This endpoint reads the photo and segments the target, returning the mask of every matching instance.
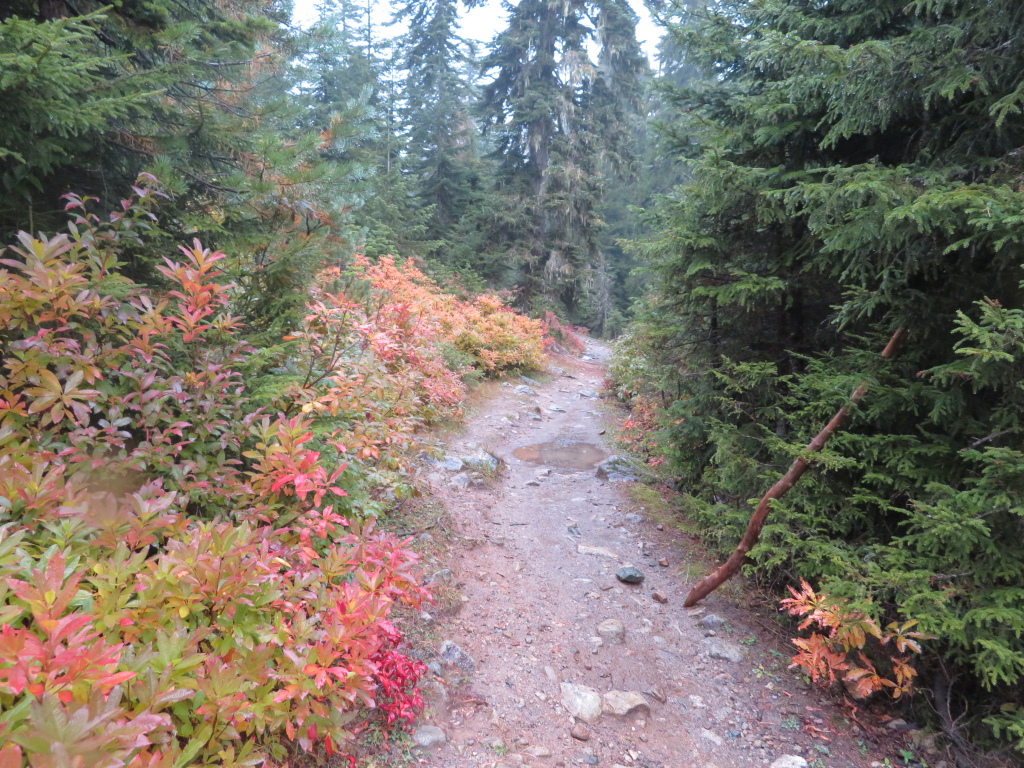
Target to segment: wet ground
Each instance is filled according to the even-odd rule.
[[[529,463],[558,469],[577,470],[593,469],[599,463],[608,456],[607,451],[592,443],[561,441],[530,444],[516,449],[511,454],[518,460]]]

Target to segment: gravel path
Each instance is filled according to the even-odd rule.
[[[621,465],[610,467],[609,480],[596,476],[596,461],[613,450],[603,435],[608,416],[598,400],[606,348],[592,341],[582,359],[558,357],[543,381],[510,382],[473,414],[464,430],[448,443],[449,466],[428,469],[434,495],[446,505],[456,530],[450,562],[437,580],[451,579],[461,594],[462,609],[433,620],[431,631],[438,640],[426,690],[429,705],[416,732],[420,763],[454,768],[588,765],[657,768],[756,766],[834,768],[871,767],[892,747],[889,729],[879,726],[866,730],[848,721],[832,701],[805,687],[788,669],[788,651],[740,606],[716,594],[697,609],[682,609],[688,574],[699,579],[705,567],[686,551],[687,538],[674,528],[648,519],[627,493]],[[483,450],[501,459],[503,468],[492,477],[476,478]],[[630,566],[640,572],[642,583],[626,584],[616,576]],[[585,469],[565,468],[566,460],[584,463]]]

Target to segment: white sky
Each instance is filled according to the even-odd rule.
[[[468,12],[463,11],[461,15],[461,32],[463,37],[485,44],[490,42],[507,24],[507,13],[502,7],[502,0],[486,0],[481,5]],[[643,48],[654,68],[654,63],[657,43],[661,35],[661,30],[652,20],[641,0],[629,0],[630,4],[639,17],[637,34]],[[398,27],[387,28],[383,26],[391,17],[390,0],[375,0],[373,8],[374,23],[380,26],[386,36],[397,36],[400,32]],[[295,0],[295,21],[304,26],[316,19],[315,0]]]

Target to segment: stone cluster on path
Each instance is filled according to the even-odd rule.
[[[420,760],[445,768],[496,768],[591,765],[613,768],[803,768],[823,754],[811,728],[825,734],[829,726],[815,699],[807,698],[787,670],[788,658],[761,650],[759,635],[713,601],[714,610],[681,608],[687,567],[677,533],[651,520],[622,491],[645,472],[635,461],[607,455],[585,469],[569,470],[515,458],[517,450],[538,443],[602,445],[603,428],[598,410],[599,369],[566,367],[550,370],[546,381],[528,378],[501,388],[502,395],[472,418],[466,434],[451,441],[446,456],[424,460],[428,482],[444,497],[462,543],[448,568],[438,568],[431,579],[461,591],[458,614],[434,617],[431,632],[441,634],[428,660],[431,668],[423,687],[429,706],[412,739],[423,751]],[[594,345],[594,361],[604,353]]]

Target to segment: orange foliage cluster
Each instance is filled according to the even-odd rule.
[[[798,627],[802,630],[815,627],[808,638],[797,638],[792,640],[799,650],[790,666],[802,668],[814,682],[830,685],[839,677],[856,698],[865,698],[886,688],[895,699],[911,692],[916,671],[910,662],[912,655],[922,652],[918,641],[926,636],[913,630],[918,622],[890,623],[883,631],[874,620],[861,611],[851,608],[846,600],[836,600],[824,594],[817,594],[805,581],[801,581],[801,591],[789,588],[793,596],[780,601],[781,609],[792,615],[805,617]],[[898,654],[884,654],[892,673],[888,676],[879,671],[863,651],[869,637],[874,637],[881,646],[894,646]],[[857,663],[849,658],[850,651],[856,651]]]
[[[431,341],[448,345],[469,357],[472,365],[489,374],[511,369],[520,370],[536,369],[542,367],[545,344],[545,325],[540,321],[530,319],[506,306],[500,298],[491,294],[483,294],[469,302],[443,292],[410,261],[399,264],[392,258],[383,258],[377,264],[361,257],[356,263],[357,274],[365,277],[395,305],[406,307],[418,317],[424,332],[431,333]]]
[[[418,582],[417,557],[404,543],[364,522],[354,498],[382,479],[374,471],[399,466],[417,428],[432,418],[457,412],[464,392],[458,372],[445,366],[437,341],[466,344],[488,370],[540,362],[542,328],[486,297],[467,304],[444,297],[412,267],[360,262],[358,269],[376,286],[373,301],[356,302],[320,287],[293,342],[281,395],[266,409],[251,403],[246,373],[254,356],[229,309],[232,289],[218,268],[224,257],[196,243],[160,268],[171,289],[160,295],[117,276],[118,253],[147,227],[157,192],[140,186],[106,222],[86,211],[85,201],[72,197],[68,209],[79,212],[69,234],[38,240],[22,232],[19,245],[0,262],[0,700],[0,765],[228,766],[281,763],[300,750],[336,750],[352,737],[361,709],[382,707],[385,723],[405,724],[421,704],[415,685],[424,667],[399,653],[400,635],[388,618],[394,604],[419,605],[428,595]]]

